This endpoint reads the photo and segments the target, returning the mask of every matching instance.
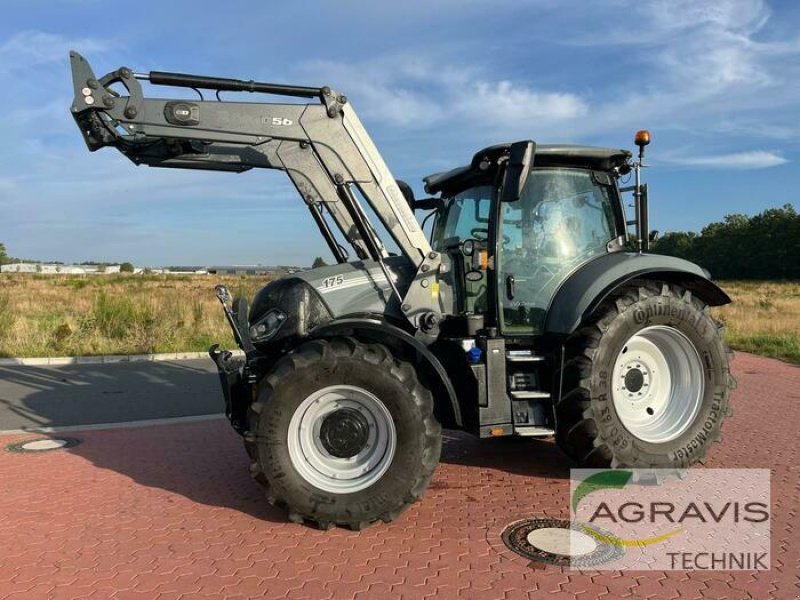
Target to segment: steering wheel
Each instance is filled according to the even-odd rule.
[[[489,234],[488,228],[475,227],[471,229],[471,236],[475,239],[480,241],[484,241],[488,240]]]
[[[476,227],[471,229],[471,236],[475,239],[483,242],[487,241],[489,236],[489,232],[487,228]],[[502,242],[504,245],[509,243],[511,241],[509,236],[504,234],[502,237]]]

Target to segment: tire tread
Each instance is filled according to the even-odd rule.
[[[670,297],[689,304],[710,319],[706,305],[689,291],[678,285],[663,281],[636,280],[615,292],[601,304],[593,319],[587,322],[567,340],[565,362],[562,368],[564,378],[563,395],[556,403],[556,442],[572,459],[584,465],[616,468],[641,467],[641,464],[629,464],[615,455],[613,447],[602,435],[602,430],[598,425],[591,398],[591,378],[593,363],[604,336],[612,322],[639,301],[657,296]],[[709,443],[700,447],[700,454],[692,458],[701,464],[705,462]],[[727,378],[729,390],[735,388],[735,381],[728,366]],[[733,410],[726,395],[723,415],[731,415]],[[732,352],[721,337],[725,356],[729,358]],[[711,439],[716,442],[721,436],[718,431]],[[646,467],[660,467],[665,465],[649,464]],[[639,457],[634,456],[634,463],[638,462]]]
[[[267,501],[272,505],[281,508],[288,507],[290,520],[294,522],[307,522],[323,530],[339,526],[359,531],[379,521],[389,523],[402,514],[410,505],[419,500],[430,483],[439,460],[441,449],[441,427],[433,415],[433,401],[430,391],[421,384],[413,367],[407,362],[396,358],[386,346],[376,343],[363,343],[349,336],[304,342],[276,364],[274,368],[261,382],[258,395],[260,399],[251,405],[248,417],[250,431],[258,431],[259,417],[268,409],[270,395],[283,379],[290,377],[299,369],[322,363],[336,362],[340,358],[362,360],[377,369],[382,369],[407,389],[409,400],[416,405],[424,416],[424,445],[421,470],[411,483],[409,493],[370,520],[350,518],[346,515],[342,519],[334,520],[304,513],[290,506],[270,484],[268,477],[258,461],[257,441],[245,441],[245,447],[254,461],[251,467],[251,474],[256,481],[266,488]]]

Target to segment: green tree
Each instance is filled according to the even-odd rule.
[[[312,264],[312,268],[316,268],[320,267],[327,266],[327,262],[321,257],[317,256],[314,260]]]
[[[751,217],[740,214],[726,215],[722,222],[712,223],[703,228],[699,235],[692,232],[672,232],[665,235],[653,245],[653,252],[683,258],[697,263],[711,271],[713,277],[721,279],[748,279],[755,280],[800,279],[800,216],[790,203],[778,208],[771,208]]]
[[[653,251],[657,253],[684,258],[691,260],[697,236],[694,232],[668,232],[656,241],[653,246]]]
[[[120,266],[120,272],[123,273],[133,273],[134,271],[134,266],[132,263],[128,262],[123,262]]]
[[[2,270],[2,266],[3,264],[7,264],[9,262],[9,258],[7,254],[6,249],[3,243],[0,243],[0,270]]]

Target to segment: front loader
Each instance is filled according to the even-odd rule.
[[[409,186],[394,179],[347,98],[332,88],[285,85],[161,72],[137,73],[123,67],[98,79],[82,55],[70,53],[75,94],[71,111],[91,152],[112,145],[137,165],[239,172],[263,167],[287,172],[338,264],[287,275],[261,289],[250,304],[219,286],[215,289],[243,356],[213,348],[209,351],[219,370],[227,418],[244,440],[254,478],[266,487],[269,502],[287,508],[291,520],[359,529],[379,520],[391,521],[425,492],[441,453],[441,426],[467,431],[479,437],[552,437],[572,461],[598,467],[684,468],[704,458],[729,411],[730,374],[727,349],[707,308],[731,302],[703,268],[686,261],[650,253],[647,187],[639,180],[649,133],[637,133],[638,158],[626,150],[536,143],[526,140],[483,148],[464,166],[424,178],[427,199],[415,199]],[[153,85],[195,89],[199,100],[144,98],[141,79]],[[295,98],[291,103],[227,101],[219,93],[243,92]],[[427,237],[414,212],[433,217],[432,233]],[[632,191],[633,215],[627,216],[622,195]],[[215,90],[217,100],[207,101],[200,90]],[[633,174],[631,187],[619,184]]]

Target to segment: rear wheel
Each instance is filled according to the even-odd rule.
[[[322,528],[339,525],[360,529],[378,520],[391,521],[422,495],[432,477],[441,450],[441,429],[433,416],[433,401],[430,391],[420,383],[412,366],[396,358],[381,344],[363,344],[350,338],[307,342],[279,361],[259,385],[258,398],[250,409],[247,448],[254,461],[251,467],[254,477],[268,488],[267,497],[271,503],[287,507],[292,521],[312,521]]]
[[[564,367],[562,396],[556,407],[556,437],[561,448],[574,459],[588,466],[608,467],[679,468],[704,460],[709,447],[721,438],[722,420],[730,413],[729,395],[733,382],[728,365],[728,351],[721,338],[718,328],[702,302],[682,287],[664,282],[642,281],[622,290],[600,307],[591,321],[574,334],[567,344],[568,352]]]

